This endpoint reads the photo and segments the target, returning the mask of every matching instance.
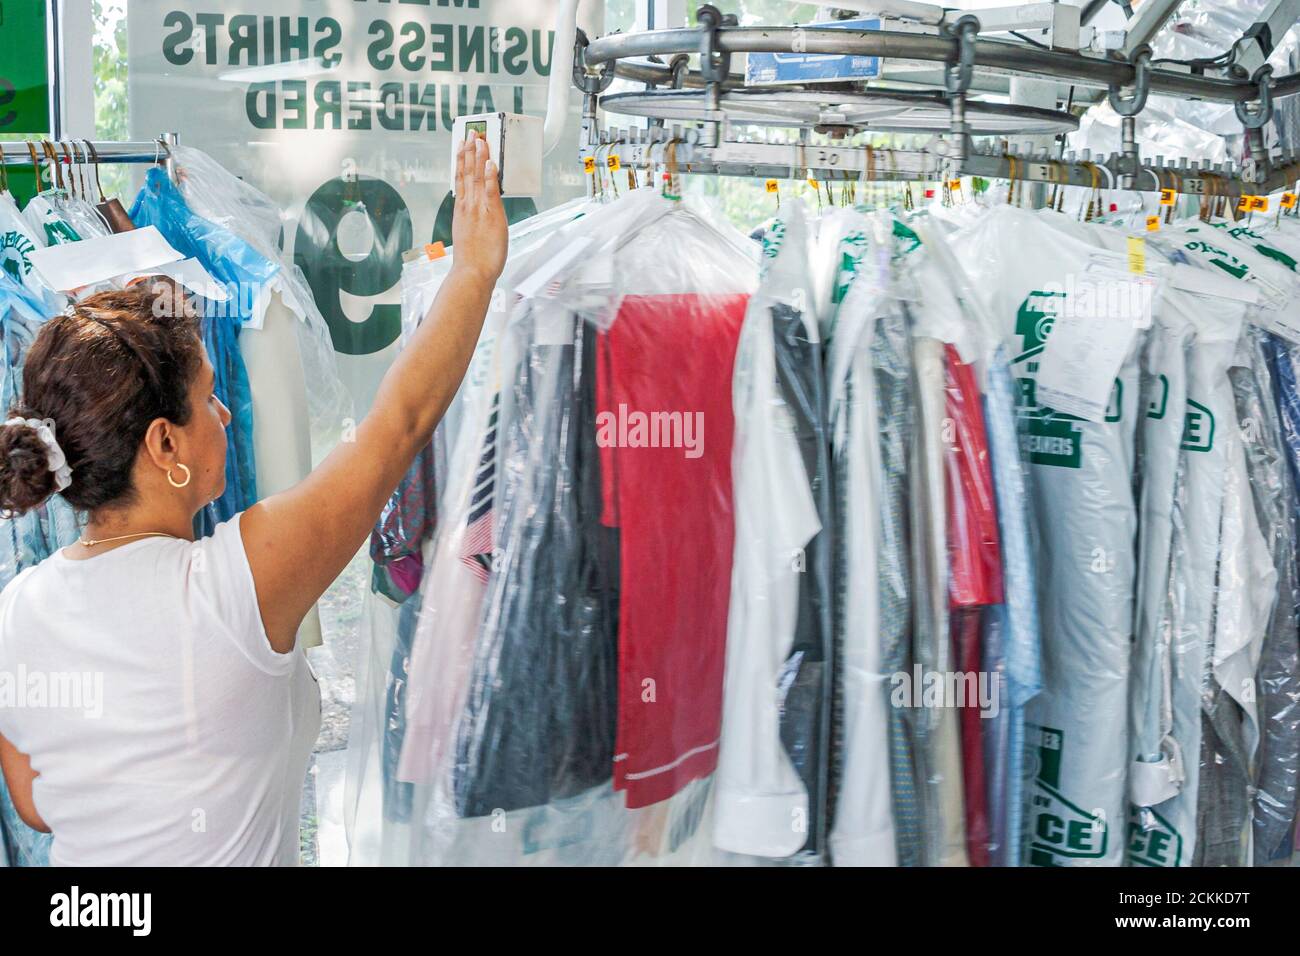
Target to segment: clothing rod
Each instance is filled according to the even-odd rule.
[[[44,141],[36,139],[29,141],[35,146],[37,157],[42,165],[51,162],[42,149],[42,142],[50,142],[55,149],[57,161],[62,165],[103,164],[152,164],[166,161],[170,155],[169,147],[162,140],[150,142],[102,142],[90,141],[94,157],[83,140]],[[27,141],[0,141],[0,156],[6,166],[32,165],[32,158]]]
[[[902,59],[956,62],[958,41],[950,37],[874,30],[803,27],[718,27],[716,31],[717,50],[726,53],[763,52],[828,53]],[[977,37],[974,43],[974,66],[1102,87],[1132,84],[1134,68],[1123,61],[1034,48],[1022,43]],[[583,51],[583,63],[589,67],[624,58],[700,52],[701,29],[673,29],[612,35],[592,40]],[[1153,68],[1150,72],[1150,87],[1153,92],[1226,102],[1247,102],[1259,97],[1258,85]],[[1278,95],[1300,81],[1300,75],[1279,78],[1273,92]]]
[[[1026,182],[1149,193],[1172,187],[1180,194],[1198,197],[1264,195],[1292,186],[1300,176],[1300,163],[1293,159],[1271,170],[1262,182],[1245,182],[1235,168],[1139,163],[1134,188],[1123,188],[1118,155],[1089,161],[1075,159],[1055,160],[1040,156],[970,152],[956,169],[945,169],[946,158],[928,150],[809,145],[724,142],[712,147],[683,141],[676,144],[675,159],[679,172],[758,178],[798,179],[809,175],[821,181],[852,182],[935,181],[951,173],[1000,180],[1014,179]],[[641,136],[646,131],[614,130],[607,141],[582,148],[581,153],[602,168],[612,154],[619,157],[620,167],[661,169],[668,163],[667,139],[628,141],[627,136]]]

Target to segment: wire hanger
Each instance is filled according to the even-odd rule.
[[[103,190],[100,175],[100,163],[96,147],[91,141],[85,140],[85,145],[88,151],[94,172],[96,190],[98,194],[100,204],[107,201]]]
[[[42,140],[41,145],[51,168],[51,176],[53,188],[61,192],[65,190],[62,171],[59,165],[57,154],[52,143],[47,140]]]

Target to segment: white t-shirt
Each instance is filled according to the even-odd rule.
[[[85,561],[70,560],[60,552],[16,577],[0,594],[0,733],[33,761],[35,806],[53,833],[52,864],[83,866],[174,865],[293,865],[297,863],[299,803],[308,760],[320,726],[320,692],[302,650],[281,656],[271,648],[262,624],[237,516],[199,542],[147,537]]]

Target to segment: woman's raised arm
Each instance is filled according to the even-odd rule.
[[[361,547],[385,504],[418,453],[428,442],[455,394],[473,356],[495,283],[504,265],[509,235],[494,164],[489,161],[486,143],[476,135],[463,145],[457,157],[453,242],[454,263],[428,315],[384,377],[370,411],[356,431],[355,441],[341,443],[304,481],[249,508],[241,518],[242,537],[254,578],[262,619],[272,647],[281,654],[291,651],[301,620]]]

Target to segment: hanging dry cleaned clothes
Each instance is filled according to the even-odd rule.
[[[597,353],[597,403],[608,427],[619,431],[601,441],[605,525],[620,529],[619,707],[614,780],[632,808],[661,801],[716,768],[722,709],[722,690],[734,529],[731,495],[731,459],[734,425],[730,382],[747,295],[626,296]],[[657,421],[679,429],[680,440],[664,444],[656,434],[638,441],[636,412],[653,428]]]

